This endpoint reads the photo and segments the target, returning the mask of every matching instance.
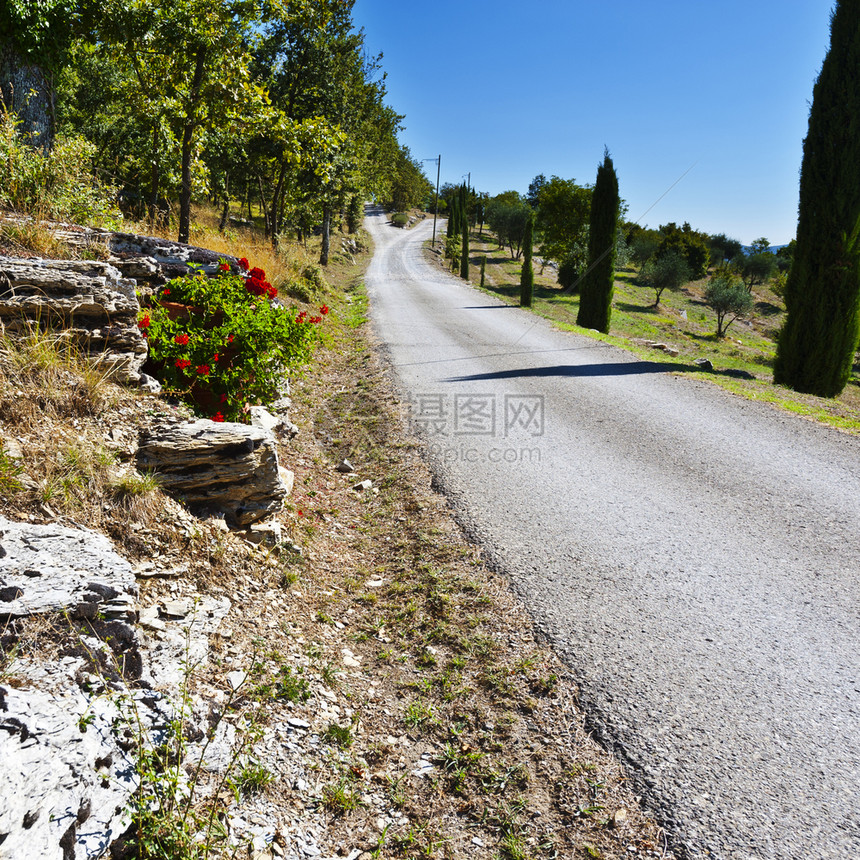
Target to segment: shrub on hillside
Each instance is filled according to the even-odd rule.
[[[80,137],[66,138],[58,136],[49,154],[28,145],[17,132],[17,120],[13,113],[0,113],[0,164],[4,165],[0,173],[0,206],[40,217],[114,229],[118,229],[122,222],[122,214],[116,205],[117,189],[94,179],[88,168],[95,153],[95,145]]]
[[[391,222],[393,226],[401,228],[405,228],[408,223],[408,216],[404,213],[395,213],[391,218]]]

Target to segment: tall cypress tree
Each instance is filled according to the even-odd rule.
[[[577,319],[577,325],[608,333],[610,324],[612,299],[614,286],[617,229],[620,203],[617,177],[609,152],[605,150],[603,163],[599,166],[592,197],[589,237],[588,268],[582,282],[580,303]]]
[[[469,225],[468,216],[464,215],[462,222],[462,245],[460,267],[460,277],[465,280],[469,280],[469,256],[470,252],[469,241]]]
[[[534,214],[530,213],[527,220],[523,237],[524,260],[521,272],[520,287],[520,306],[527,307],[532,307],[534,279],[532,261],[534,220]]]
[[[840,394],[849,378],[860,331],[860,5],[854,0],[838,0],[831,18],[831,43],[814,88],[801,169],[797,245],[785,291],[787,317],[778,341],[773,380],[799,391],[832,398]]]

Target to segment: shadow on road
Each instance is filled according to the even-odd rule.
[[[446,378],[444,382],[456,382],[529,377],[589,377],[616,376],[670,372],[701,372],[701,368],[695,365],[680,364],[667,362],[636,361],[578,365],[560,365],[531,368],[517,368],[489,373],[466,375]]]

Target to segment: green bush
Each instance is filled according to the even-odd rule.
[[[97,148],[81,137],[66,138],[58,137],[51,151],[47,154],[26,144],[17,131],[17,121],[13,113],[0,113],[0,164],[4,165],[0,173],[0,206],[42,217],[119,230],[122,222],[122,214],[116,204],[116,189],[93,178],[88,169]]]
[[[229,264],[222,262],[219,276],[211,279],[200,273],[175,279],[164,287],[154,302],[142,312],[139,326],[148,340],[151,369],[168,390],[188,402],[197,414],[217,420],[243,420],[250,404],[267,404],[277,399],[284,379],[290,370],[303,366],[310,361],[314,344],[319,340],[319,325],[329,308],[321,305],[319,315],[313,316],[273,303],[278,291],[265,281],[265,273],[259,269],[247,270],[247,261],[242,260],[246,270],[234,275]]]
[[[717,316],[717,328],[716,335],[719,339],[724,336],[731,323],[749,311],[753,305],[752,297],[741,279],[728,273],[722,273],[713,277],[708,284],[704,296],[706,304],[714,310]]]
[[[391,218],[391,222],[393,226],[401,228],[405,228],[408,223],[409,217],[404,213],[395,213]]]

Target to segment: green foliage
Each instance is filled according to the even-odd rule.
[[[484,288],[485,284],[486,264],[487,260],[486,255],[482,255],[481,259],[480,280],[480,287]]]
[[[711,262],[718,265],[724,262],[731,263],[736,257],[742,253],[742,243],[738,240],[727,237],[724,233],[716,234],[710,236],[710,252]]]
[[[571,257],[565,259],[559,264],[557,280],[565,291],[578,292],[580,284],[582,270],[580,261],[578,257]]]
[[[52,150],[47,154],[30,146],[18,133],[15,114],[0,112],[0,164],[4,165],[0,173],[0,206],[34,214],[38,217],[66,220],[114,229],[119,228],[123,216],[115,205],[116,189],[94,179],[89,167],[95,155],[95,146],[80,137],[58,138]]]
[[[706,304],[715,311],[717,318],[717,328],[716,335],[719,339],[724,336],[731,323],[749,311],[753,305],[753,298],[741,279],[728,273],[723,273],[713,276],[707,285],[704,297]]]
[[[611,158],[606,150],[603,163],[599,166],[592,196],[589,241],[588,269],[582,283],[580,304],[576,324],[605,333],[609,331],[614,284],[618,221],[620,202],[617,177]]]
[[[842,392],[851,374],[860,331],[860,130],[857,125],[860,101],[860,4],[839,0],[831,16],[831,44],[814,88],[801,169],[799,214],[796,249],[785,292],[785,301],[788,314],[779,339],[774,369],[774,381],[803,392],[834,398]]]
[[[234,274],[225,262],[218,277],[210,279],[201,273],[172,280],[161,292],[156,302],[142,312],[139,326],[148,337],[150,359],[162,384],[192,405],[197,413],[218,420],[239,420],[244,416],[246,404],[269,403],[278,398],[286,373],[309,363],[315,343],[319,340],[318,326],[329,309],[324,305],[319,316],[311,317],[271,302],[278,292],[265,281],[265,273],[256,268],[247,274]]]
[[[508,244],[512,259],[519,259],[522,252],[522,245],[527,223],[532,214],[532,210],[516,191],[507,191],[491,199],[487,205],[487,221],[491,230],[496,233],[500,249]]]
[[[409,218],[406,214],[401,212],[397,212],[391,216],[391,222],[393,226],[400,228],[404,228],[407,226]]]
[[[710,237],[706,234],[693,230],[688,223],[684,223],[680,228],[674,223],[670,223],[659,228],[663,238],[657,250],[657,257],[662,256],[672,250],[679,252],[685,259],[689,272],[689,281],[705,277],[710,259]]]
[[[464,215],[462,222],[462,239],[460,269],[460,277],[465,280],[469,281],[470,252],[469,241],[469,223],[468,218]]]
[[[392,167],[392,176],[390,182],[390,195],[388,199],[392,208],[399,211],[412,209],[421,206],[434,189],[424,173],[422,163],[412,157],[409,148],[404,146],[399,149],[395,161]]]
[[[532,262],[534,221],[534,216],[530,215],[527,221],[526,228],[523,240],[524,254],[524,260],[521,272],[520,285],[520,305],[524,307],[531,307],[533,299],[534,277]]]
[[[22,489],[23,487],[19,477],[24,471],[23,466],[20,460],[10,455],[3,441],[0,439],[0,492],[4,498],[8,498]]]
[[[774,274],[777,270],[777,258],[772,252],[765,250],[754,250],[749,256],[741,253],[735,256],[732,267],[740,276],[747,289],[751,293],[754,287],[765,284]]]
[[[675,291],[691,279],[691,273],[685,257],[679,250],[670,249],[648,261],[641,269],[638,282],[642,285],[655,290],[655,307],[659,306],[660,298],[663,292],[667,289]]]
[[[578,185],[573,179],[565,180],[553,175],[550,180],[542,182],[538,192],[536,229],[541,238],[539,252],[543,259],[557,261],[560,265],[566,260],[579,272],[585,269],[588,251],[588,233],[592,192],[589,187]]]

